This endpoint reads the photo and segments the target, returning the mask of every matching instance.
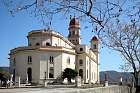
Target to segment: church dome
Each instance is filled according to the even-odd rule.
[[[77,27],[75,28],[80,28],[80,24],[79,20],[75,17],[73,17],[70,22],[69,26],[70,28],[74,28]]]
[[[96,36],[93,36],[91,40],[92,41],[97,41],[98,40]]]

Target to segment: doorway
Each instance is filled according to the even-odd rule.
[[[29,67],[27,70],[28,78],[28,82],[31,83],[32,81],[32,68]]]

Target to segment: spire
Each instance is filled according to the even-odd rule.
[[[51,31],[52,30],[51,26],[51,22],[50,20],[48,27],[48,29],[46,30]]]

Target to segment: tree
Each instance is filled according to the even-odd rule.
[[[106,26],[106,24],[110,23],[111,22],[118,22],[116,23],[123,21],[123,22],[126,21],[125,17],[126,19],[127,17],[127,22],[135,23],[139,22],[140,17],[139,4],[140,3],[139,0],[30,0],[32,1],[26,0],[1,0],[6,7],[7,5],[8,10],[13,16],[17,13],[21,12],[22,11],[33,14],[36,18],[39,18],[44,25],[49,25],[46,23],[50,23],[54,16],[59,14],[60,15],[66,16],[66,17],[70,15],[76,14],[76,16],[80,19],[87,19],[85,20],[92,24],[93,29],[94,29],[101,33],[102,31]]]
[[[2,82],[5,82],[9,79],[9,73],[5,72],[7,71],[0,70],[0,80],[1,82],[0,82],[2,86]]]
[[[49,24],[51,20],[58,14],[67,16],[76,13],[76,17],[77,15],[79,19],[85,19],[90,23],[91,23],[93,30],[99,37],[104,45],[109,47],[121,53],[122,56],[130,63],[134,73],[133,74],[135,78],[135,84],[136,88],[138,86],[137,81],[138,81],[137,77],[139,73],[139,56],[140,58],[139,51],[139,33],[136,33],[139,31],[138,28],[134,29],[132,25],[139,24],[140,24],[140,10],[139,5],[140,1],[138,0],[87,0],[30,0],[32,1],[26,0],[3,0],[3,2],[8,8],[9,12],[13,15],[14,15],[19,12],[26,10],[42,21],[45,26],[47,21]],[[129,24],[131,26],[126,25],[126,27],[120,27],[116,26],[121,23]],[[114,25],[114,29],[112,24],[110,26],[110,23],[118,24]]]
[[[71,79],[75,78],[77,76],[78,72],[77,71],[70,68],[66,68],[63,73],[62,76],[63,79],[67,78],[69,80],[67,81],[71,83]]]
[[[100,34],[100,38],[103,44],[116,51],[119,52],[126,61],[127,63],[128,64],[124,66],[130,66],[131,69],[132,67],[134,79],[135,80],[134,84],[135,82],[136,93],[139,93],[140,91],[140,85],[138,84],[139,80],[138,78],[140,74],[140,25],[135,25],[137,24],[133,25],[126,24],[124,25],[121,24],[117,25],[112,24],[108,25],[108,26],[105,31],[101,36]],[[125,67],[125,69],[129,69],[127,68]]]

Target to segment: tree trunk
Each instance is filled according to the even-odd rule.
[[[71,78],[68,78],[68,83],[71,83]]]
[[[135,86],[136,90],[135,93],[140,93],[140,89],[138,75],[139,77],[138,73],[135,73],[134,77],[135,79]]]
[[[136,92],[134,93],[140,93],[140,86],[136,86],[135,89],[136,87]]]

